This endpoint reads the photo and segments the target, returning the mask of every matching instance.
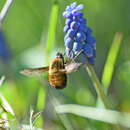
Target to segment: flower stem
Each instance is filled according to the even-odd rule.
[[[93,68],[93,66],[88,63],[87,63],[85,67],[92,81],[96,91],[99,97],[99,99],[100,97],[105,107],[105,108],[109,108],[107,109],[112,108],[111,104],[108,99],[107,96],[106,96],[102,86]]]
[[[112,108],[112,105],[109,101],[106,95],[105,96],[105,92],[102,85],[99,80],[93,68],[93,66],[88,63],[86,65],[86,69],[92,81],[96,91],[103,104],[105,107],[105,108],[110,109]],[[120,130],[120,127],[117,125],[114,125],[110,126],[112,130],[112,128],[115,130]]]

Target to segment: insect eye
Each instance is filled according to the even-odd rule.
[[[64,58],[63,57],[62,53],[60,53],[58,52],[56,56],[60,58]]]

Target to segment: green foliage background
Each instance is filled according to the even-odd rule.
[[[67,88],[58,91],[51,88],[44,84],[44,78],[46,82],[46,74],[42,80],[38,78],[31,78],[25,77],[19,74],[19,71],[24,68],[31,67],[38,67],[47,65],[50,60],[55,57],[57,51],[65,52],[63,38],[64,40],[63,26],[64,28],[64,18],[62,17],[62,13],[67,5],[75,1],[69,0],[59,0],[58,3],[59,11],[55,33],[54,47],[50,48],[52,52],[46,53],[47,42],[48,38],[49,23],[52,24],[54,23],[50,21],[50,16],[54,0],[14,0],[14,1],[7,15],[3,24],[2,29],[9,47],[11,51],[12,56],[9,64],[5,65],[1,62],[0,68],[0,72],[1,76],[5,75],[6,79],[0,90],[12,107],[22,125],[22,123],[29,124],[29,119],[30,107],[36,112],[41,110],[45,110],[42,115],[36,122],[37,127],[42,127],[48,130],[60,130],[65,129],[59,117],[55,114],[51,99],[52,97],[50,93],[52,93],[56,98],[60,99],[61,104],[67,103],[84,105],[89,106],[95,106],[97,97],[96,93],[89,77],[84,71],[84,68],[81,68],[80,71],[69,75]],[[97,53],[96,62],[94,67],[100,79],[101,79],[102,74],[105,62],[110,48],[116,32],[123,32],[123,41],[121,44],[120,50],[117,58],[111,83],[109,87],[109,98],[112,100],[115,107],[118,110],[126,112],[130,112],[130,83],[129,79],[130,75],[130,52],[129,50],[130,46],[129,42],[130,38],[130,28],[129,24],[130,20],[130,7],[129,9],[130,1],[128,0],[106,0],[102,1],[96,0],[76,0],[78,4],[84,4],[84,10],[83,8],[84,16],[87,18],[88,24],[92,29],[97,42]],[[101,130],[107,130],[107,124],[96,121],[90,120],[72,115],[67,115],[67,118],[71,120],[71,122],[76,129],[87,130],[88,128],[92,129]],[[0,8],[1,10],[5,1],[0,0]],[[42,85],[38,80],[43,81]]]

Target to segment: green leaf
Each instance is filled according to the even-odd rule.
[[[112,110],[104,109],[97,108],[84,106],[77,105],[71,104],[67,104],[65,105],[60,105],[55,107],[57,108],[55,108],[57,112],[57,113],[62,114],[69,113],[77,115],[83,117],[88,118],[94,120],[102,121],[107,123],[116,124],[118,125],[119,124],[125,127],[126,127],[130,128],[130,113],[123,113]]]
[[[108,54],[104,68],[102,76],[102,83],[105,88],[108,89],[109,86],[111,82],[113,74],[116,61],[118,55],[122,40],[123,36],[123,34],[121,33],[116,33],[114,40],[108,53]]]
[[[106,60],[105,65],[103,70],[102,79],[101,79],[103,87],[104,87],[105,93],[107,93],[107,91],[110,85],[112,78],[114,70],[115,65],[116,63],[116,59],[117,59],[121,44],[123,36],[123,34],[118,32],[119,33],[116,33],[112,44],[110,49],[108,53],[107,59]],[[100,96],[97,101],[97,106],[101,106],[104,107],[103,103],[102,102]]]
[[[0,87],[2,85],[5,79],[5,76],[2,76],[0,80]]]
[[[49,22],[50,20],[48,32],[47,44],[46,49],[47,53],[50,53],[54,47],[54,44],[56,32],[56,28],[58,17],[59,7],[58,2],[55,2],[53,6],[52,7],[50,18]]]
[[[40,110],[44,108],[46,96],[45,89],[41,88],[39,88],[38,96],[37,101],[37,109]]]
[[[30,120],[29,118],[30,126],[30,130],[33,130],[33,125],[32,121],[33,123],[32,119],[34,111],[31,109],[30,112]]]
[[[30,128],[30,125],[23,124],[22,126],[21,124],[21,128],[23,128],[23,130],[31,130]],[[44,129],[33,127],[33,129],[32,130],[40,130],[44,130]],[[15,129],[10,129],[13,130]]]
[[[12,108],[8,102],[7,101],[1,93],[0,96],[0,104],[2,108],[3,108],[5,112],[9,113],[14,116],[15,116],[14,112]]]

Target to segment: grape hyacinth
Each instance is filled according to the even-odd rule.
[[[72,58],[81,52],[81,55],[80,53],[79,58],[80,62],[85,63],[87,60],[90,64],[94,64],[96,53],[96,41],[94,37],[92,35],[92,29],[87,26],[87,22],[85,18],[83,17],[83,13],[79,11],[82,10],[84,8],[82,4],[78,5],[74,1],[69,7],[68,5],[63,13],[64,18],[66,18],[65,24],[64,31],[66,34],[64,38],[65,45],[66,49],[66,54],[69,58],[73,59]]]

